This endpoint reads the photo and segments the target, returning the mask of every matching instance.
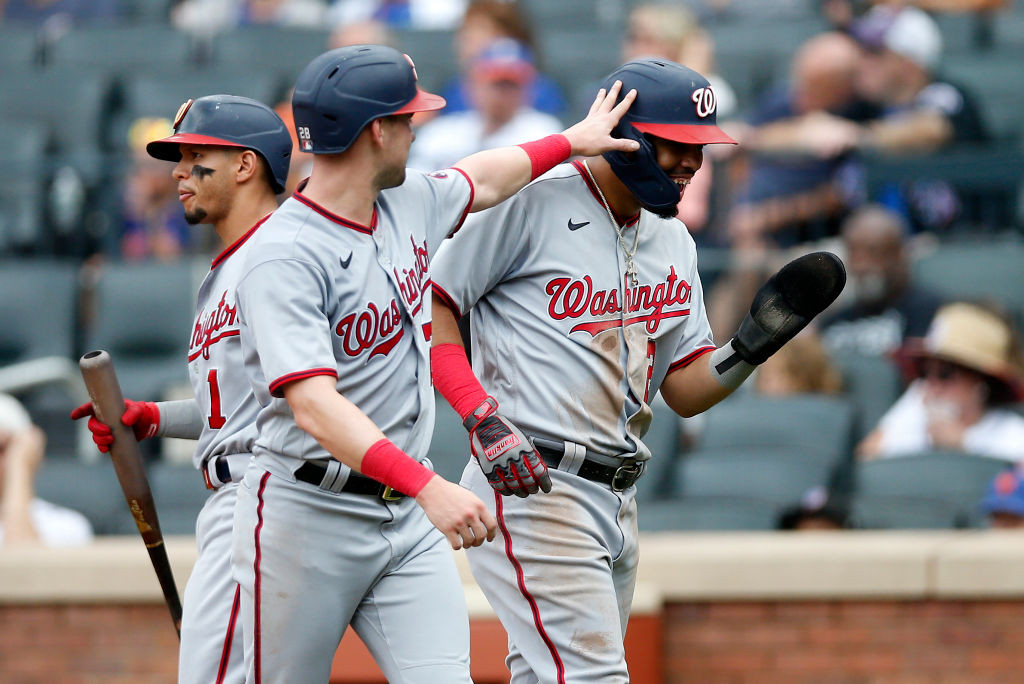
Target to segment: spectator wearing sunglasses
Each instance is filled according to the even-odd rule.
[[[882,418],[878,425],[857,448],[858,456],[866,459],[898,456],[935,450],[949,450],[1004,459],[1013,462],[1024,462],[1024,418],[1009,407],[1022,399],[1021,352],[1017,334],[1006,318],[991,308],[959,301],[940,308],[925,337],[918,341],[911,341],[901,350],[900,357],[914,379],[905,392]]]

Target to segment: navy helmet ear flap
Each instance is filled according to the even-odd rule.
[[[643,207],[660,216],[675,216],[680,198],[680,188],[660,167],[657,160],[657,151],[648,137],[628,123],[622,122],[612,130],[612,137],[636,140],[640,147],[634,152],[609,151],[603,154],[615,174],[634,195]]]

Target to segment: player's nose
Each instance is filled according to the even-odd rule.
[[[189,170],[182,159],[177,162],[172,172],[172,177],[176,180],[180,181],[188,178],[190,174]]]

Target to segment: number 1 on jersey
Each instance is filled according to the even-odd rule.
[[[217,377],[217,369],[210,369],[208,376],[208,380],[210,387],[210,408],[211,412],[208,421],[209,425],[211,429],[220,429],[226,422],[226,418],[221,413],[221,405],[220,392]]]

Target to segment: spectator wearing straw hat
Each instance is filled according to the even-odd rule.
[[[1022,399],[1020,349],[1016,332],[1004,317],[993,310],[977,304],[958,302],[943,306],[937,313],[924,340],[909,342],[900,355],[916,379],[858,447],[858,455],[863,458],[891,457],[933,450],[955,450],[1024,463],[1024,418],[1006,406]]]

